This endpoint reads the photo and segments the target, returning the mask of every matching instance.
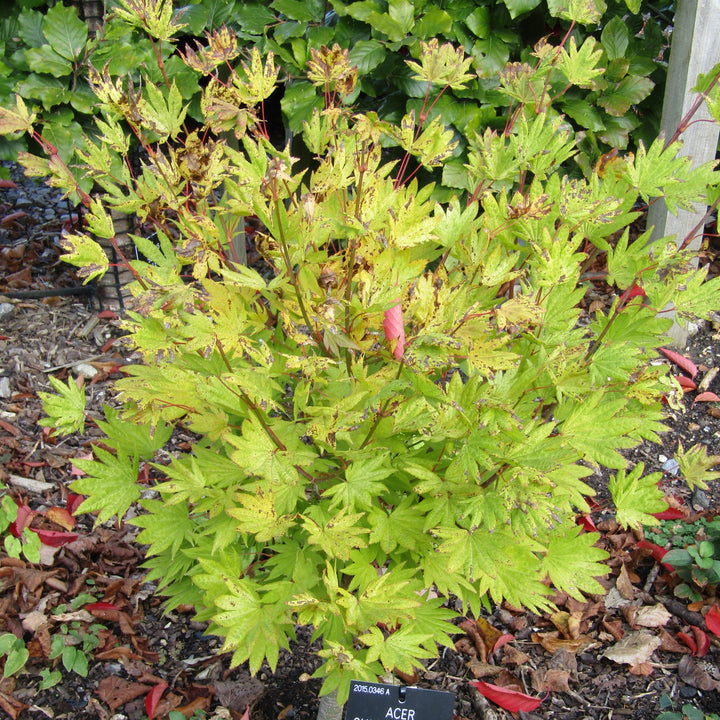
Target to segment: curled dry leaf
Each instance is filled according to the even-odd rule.
[[[602,619],[602,627],[617,641],[621,640],[625,634],[622,621],[618,619],[612,620]]]
[[[620,573],[616,581],[616,587],[623,599],[628,600],[634,599],[635,593],[635,589],[631,581],[625,564],[621,564]]]
[[[646,631],[643,630],[630,633],[604,652],[603,656],[612,661],[621,664],[626,664],[632,666],[636,666],[648,661],[653,652],[662,644],[660,638]]]
[[[552,614],[550,618],[555,626],[565,638],[572,639],[577,639],[580,635],[580,626],[582,618],[582,612],[577,611],[570,613],[565,611],[561,611]]]
[[[661,649],[666,652],[674,653],[687,654],[690,652],[689,648],[679,642],[663,628],[661,628],[659,636],[661,640]]]
[[[507,645],[502,655],[501,663],[507,665],[507,664],[522,665],[530,660],[530,656],[511,645]]]
[[[582,635],[575,639],[561,638],[558,631],[547,633],[532,633],[531,638],[533,642],[540,645],[547,651],[552,654],[560,650],[565,650],[575,653],[580,651],[596,643],[596,640],[586,635]]]
[[[474,658],[467,662],[467,667],[476,679],[481,679],[487,677],[495,677],[502,672],[502,668],[496,665],[492,665]]]

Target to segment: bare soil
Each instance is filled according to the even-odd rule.
[[[218,639],[205,634],[205,626],[194,621],[189,607],[163,614],[162,602],[142,575],[143,552],[130,525],[94,525],[94,517],[81,515],[72,531],[78,537],[56,548],[44,547],[42,563],[35,565],[0,554],[0,635],[8,631],[23,639],[31,655],[23,671],[0,681],[0,707],[9,717],[33,720],[44,718],[140,720],[146,716],[145,700],[152,688],[167,683],[154,717],[175,709],[190,717],[199,710],[209,718],[250,718],[254,720],[309,720],[316,717],[319,682],[309,677],[319,666],[307,628],[299,628],[290,652],[283,652],[275,673],[266,667],[253,679],[244,667],[232,669]],[[555,599],[562,615],[540,616],[507,606],[495,607],[480,621],[459,622],[456,649],[446,651],[409,682],[455,694],[455,719],[500,720],[513,716],[482,696],[471,683],[477,679],[547,699],[535,710],[514,715],[527,719],[606,720],[622,717],[655,720],[664,694],[677,708],[687,701],[706,713],[720,712],[720,640],[707,627],[703,615],[718,602],[709,588],[702,602],[689,605],[672,597],[677,578],[637,547],[638,535],[619,528],[605,506],[607,474],[598,473],[592,478],[600,503],[592,517],[611,556],[606,594],[580,602],[559,594]],[[65,516],[48,511],[72,506],[73,459],[87,456],[100,433],[90,422],[84,434],[56,441],[37,423],[43,415],[37,391],[50,391],[49,374],[65,379],[83,374],[89,393],[91,415],[100,419],[103,403],[113,402],[110,386],[131,359],[122,344],[117,319],[93,305],[91,298],[6,299],[5,315],[0,310],[0,480],[9,494],[36,512],[32,527],[66,534]],[[27,207],[25,216],[2,223],[16,208],[0,189],[0,293],[75,285],[73,273],[58,261],[57,238],[65,219],[40,212],[42,205]],[[705,493],[690,493],[672,469],[678,446],[704,443],[710,454],[720,454],[719,403],[694,401],[699,391],[686,393],[683,412],[668,409],[668,430],[661,445],[646,443],[627,454],[631,463],[645,462],[647,472],[663,472],[663,487],[685,510],[687,519],[716,516],[720,508],[720,483]],[[79,640],[93,636],[98,646],[88,652],[89,665],[86,678],[65,669],[61,658],[49,659],[52,636],[75,629]],[[720,334],[718,326],[704,324],[682,352],[699,367],[696,383],[720,367]],[[619,641],[646,633],[661,640],[646,662],[622,664],[603,655]],[[710,641],[705,655],[693,655],[681,634],[698,639],[694,626]],[[638,611],[653,607],[658,623],[644,628],[638,622]],[[42,690],[43,670],[59,670],[63,680]],[[513,640],[492,652],[495,638],[512,633]],[[166,451],[171,453],[187,439],[176,435]],[[720,392],[718,379],[708,389]],[[66,616],[52,615],[62,606]]]

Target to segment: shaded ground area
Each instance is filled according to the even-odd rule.
[[[205,626],[194,622],[189,607],[166,614],[143,577],[142,554],[131,525],[93,527],[94,517],[73,514],[78,504],[68,487],[75,474],[73,459],[88,457],[100,432],[89,424],[84,435],[55,440],[37,422],[43,416],[37,391],[51,391],[48,376],[85,379],[92,415],[100,419],[103,403],[113,403],[108,387],[132,359],[122,346],[117,320],[82,297],[0,299],[0,479],[7,493],[30,512],[26,520],[44,539],[40,564],[16,559],[0,551],[0,636],[11,632],[29,652],[23,669],[0,681],[0,707],[10,718],[115,718],[141,719],[156,699],[155,718],[175,709],[187,717],[204,710],[207,718],[314,719],[319,682],[308,678],[319,665],[307,630],[299,627],[297,643],[282,654],[276,672],[265,669],[254,679],[242,668],[230,669],[228,655],[218,655],[219,639],[204,634]],[[460,620],[455,645],[410,682],[456,693],[456,718],[501,720],[512,716],[482,696],[470,683],[479,680],[538,697],[550,694],[537,709],[520,717],[576,720],[624,717],[655,719],[664,694],[678,707],[685,701],[706,712],[720,712],[720,639],[714,634],[707,613],[718,601],[709,587],[695,603],[672,596],[679,579],[638,544],[642,536],[620,529],[603,506],[608,476],[597,473],[591,480],[598,490],[598,507],[591,516],[611,557],[606,594],[582,602],[558,595],[558,614],[542,617],[504,605],[481,618]],[[716,325],[705,325],[681,354],[697,364],[696,389],[685,393],[684,411],[670,410],[663,446],[645,444],[628,454],[633,463],[644,461],[647,472],[663,472],[663,486],[686,521],[714,518],[720,507],[720,485],[692,495],[678,478],[675,460],[679,441],[686,448],[702,442],[711,454],[720,454],[719,403],[697,399],[703,391],[720,393],[720,380],[713,379],[720,362],[720,334]],[[76,285],[71,272],[57,260],[57,236],[73,216],[42,190],[28,185],[0,190],[0,293]],[[177,433],[163,453],[178,452],[188,439]],[[606,290],[598,286],[594,300],[607,303]]]

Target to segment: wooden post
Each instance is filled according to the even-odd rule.
[[[720,0],[679,0],[676,11],[661,126],[667,138],[672,137],[695,98],[692,88],[696,85],[698,74],[709,72],[720,59]],[[715,159],[718,146],[718,125],[713,122],[696,122],[711,118],[704,103],[693,119],[693,124],[682,134],[683,146],[681,154],[691,157],[694,167]],[[654,226],[653,238],[675,235],[678,244],[682,243],[687,236],[700,221],[706,212],[706,207],[696,204],[694,212],[679,210],[677,216],[670,214],[661,200],[650,207],[647,226]],[[675,322],[673,327],[668,333],[675,344],[683,346],[687,338],[687,331]],[[689,244],[692,249],[699,249],[702,239],[702,228]]]

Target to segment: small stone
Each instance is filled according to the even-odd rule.
[[[662,454],[658,456],[658,461],[661,463],[666,463],[668,459],[668,457]]]
[[[662,466],[662,470],[674,476],[678,475],[679,469],[679,464],[677,460],[673,458],[664,460]],[[661,458],[664,456],[660,456]]]
[[[696,488],[693,493],[691,499],[691,503],[694,510],[698,511],[708,509],[710,506],[710,501],[708,496],[702,489]]]
[[[680,696],[687,699],[694,698],[698,693],[697,689],[689,686],[682,686],[679,690]]]
[[[0,321],[4,321],[9,319],[14,314],[15,310],[15,306],[9,303],[0,303]]]
[[[99,372],[96,368],[91,365],[87,363],[79,363],[72,368],[78,376],[79,375],[87,379],[91,379],[95,377]]]
[[[5,399],[9,399],[12,393],[10,385],[10,381],[8,377],[2,376],[4,377],[0,377],[0,398]]]
[[[16,209],[20,209],[25,208],[32,206],[33,202],[26,196],[21,196],[16,199],[15,204]]]

